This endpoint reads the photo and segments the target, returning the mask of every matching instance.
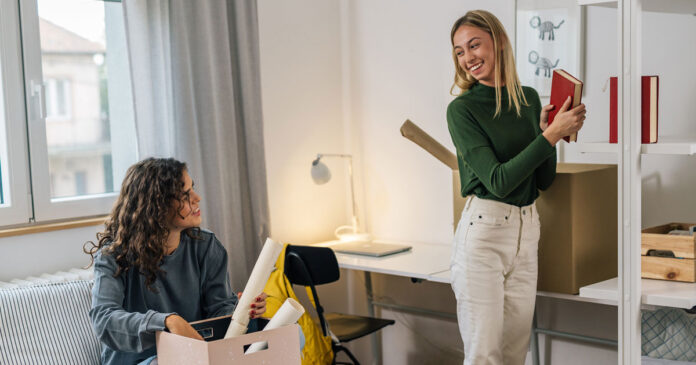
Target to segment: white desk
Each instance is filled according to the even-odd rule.
[[[449,269],[451,253],[451,248],[449,245],[425,243],[410,243],[398,242],[398,244],[406,244],[413,247],[410,251],[395,254],[382,257],[373,257],[348,254],[336,253],[337,260],[341,268],[420,279],[429,280],[432,274],[444,271]],[[330,247],[339,241],[331,241],[318,244],[316,246]],[[381,240],[375,240],[375,242],[386,243],[397,243],[397,242]]]
[[[378,306],[418,313],[425,313],[456,320],[456,315],[450,313],[438,312],[406,306],[374,302],[370,273],[378,273],[412,278],[447,284],[451,284],[449,267],[450,263],[451,246],[439,244],[415,243],[398,242],[400,244],[408,244],[412,246],[412,251],[376,258],[356,255],[336,253],[337,260],[341,268],[364,271],[365,277],[369,315],[374,317],[374,307]],[[539,333],[589,342],[616,346],[616,341],[577,335],[569,333],[537,328],[535,315],[533,326],[532,347],[532,354],[534,365],[539,363],[537,334]],[[612,301],[603,297],[598,298],[547,292],[537,292],[538,296],[550,297],[559,299],[611,305],[616,305],[616,301]],[[373,354],[376,360],[382,357],[375,335],[373,336]],[[323,242],[317,246],[330,247],[338,241]],[[375,242],[396,243],[396,242],[382,241]]]
[[[449,245],[421,243],[411,243],[397,242],[413,246],[411,251],[378,258],[336,253],[340,268],[364,271],[368,301],[369,316],[374,316],[374,306],[386,305],[373,301],[371,278],[370,273],[378,273],[412,278],[447,284],[451,282],[449,269],[451,250]],[[650,306],[662,306],[682,308],[691,308],[696,305],[696,283],[683,283],[658,280],[642,279],[642,304]],[[537,291],[538,296],[616,306],[618,302],[618,279],[614,278],[580,288],[580,295],[574,295]],[[614,346],[618,345],[614,341],[537,328],[535,316],[531,346],[535,365],[539,362],[537,338],[537,333]],[[444,317],[457,318],[450,313],[435,313],[421,309],[390,304],[389,308],[400,309],[417,313],[439,314]],[[373,353],[376,359],[381,358],[375,335],[373,338]],[[336,241],[316,245],[331,247]],[[376,242],[393,243],[388,241],[376,240]]]
[[[404,252],[381,257],[373,257],[350,254],[335,253],[340,268],[363,271],[365,275],[365,281],[368,309],[368,315],[374,317],[374,306],[380,306],[420,313],[425,313],[438,315],[448,318],[456,318],[455,314],[445,313],[440,313],[423,309],[397,305],[375,302],[373,296],[371,273],[387,274],[421,280],[429,280],[433,274],[449,270],[451,251],[451,245],[424,243],[398,242],[383,240],[375,240],[373,242],[405,244],[412,246],[411,250]],[[373,355],[374,359],[381,359],[381,349],[378,344],[376,335],[372,335],[372,341]],[[330,247],[340,241],[331,241],[314,244],[314,246]]]

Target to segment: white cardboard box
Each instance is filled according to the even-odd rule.
[[[258,364],[275,365],[301,365],[299,331],[299,325],[293,324],[272,330],[256,332],[233,338],[208,341],[202,341],[162,331],[156,333],[157,356],[158,365],[254,365]],[[244,347],[254,342],[268,342],[268,348],[251,354],[244,354]]]

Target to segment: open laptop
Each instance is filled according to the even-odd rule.
[[[350,242],[344,242],[333,244],[329,246],[333,251],[340,253],[360,255],[375,257],[380,257],[411,250],[412,247],[408,245],[385,243],[380,243],[368,241],[352,241]]]

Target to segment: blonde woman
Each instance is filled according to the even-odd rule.
[[[534,203],[539,190],[546,190],[555,179],[556,159],[556,144],[564,137],[576,132],[582,127],[586,112],[584,104],[569,110],[570,100],[562,104],[552,126],[547,126],[548,112],[555,107],[550,104],[542,108],[538,94],[534,89],[520,85],[509,38],[499,20],[486,10],[469,11],[454,23],[450,33],[456,74],[452,91],[459,89],[460,93],[449,105],[447,111],[448,128],[457,151],[462,196],[469,196],[455,234],[451,265],[453,290],[457,300],[458,322],[464,345],[465,364],[523,364],[526,356],[535,304],[537,276],[537,250],[541,223]]]

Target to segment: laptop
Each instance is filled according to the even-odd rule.
[[[352,254],[375,257],[381,257],[411,250],[412,247],[408,245],[385,243],[380,243],[368,241],[353,241],[351,242],[344,242],[333,244],[329,247],[334,251],[338,253]]]

